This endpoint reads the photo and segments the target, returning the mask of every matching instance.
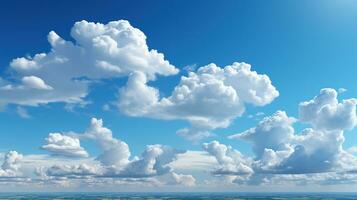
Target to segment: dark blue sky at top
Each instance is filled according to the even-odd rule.
[[[357,1],[310,1],[306,0],[298,1],[251,1],[228,0],[224,1],[181,1],[175,0],[165,1],[1,1],[0,6],[0,75],[6,77],[9,62],[14,58],[49,51],[49,45],[46,38],[49,31],[53,30],[67,40],[72,40],[69,34],[72,26],[76,21],[83,20],[105,23],[124,18],[147,35],[148,46],[165,54],[166,59],[179,68],[188,65],[196,64],[200,66],[213,62],[222,67],[236,61],[250,63],[254,70],[268,75],[280,92],[280,97],[270,105],[264,108],[252,108],[248,113],[260,111],[270,114],[278,109],[287,110],[290,115],[297,116],[297,107],[299,102],[312,98],[322,87],[345,88],[349,89],[342,97],[357,97],[357,78]],[[104,116],[104,122],[112,125],[114,131],[124,130],[133,133],[119,136],[136,148],[151,141],[149,136],[146,140],[137,141],[144,130],[158,134],[151,140],[160,143],[175,143],[180,147],[186,148],[191,146],[182,139],[176,140],[174,131],[183,126],[181,122],[167,122],[166,126],[157,120],[141,119],[128,119],[118,114],[108,114],[100,113],[100,103],[97,107],[93,106],[86,111],[90,116],[95,115]],[[38,118],[27,121],[7,113],[0,113],[0,121],[8,120],[1,128],[23,135],[25,129],[32,129],[39,132],[38,137],[28,137],[29,142],[39,146],[49,130],[83,130],[88,122],[88,117],[79,117],[74,114],[65,114],[59,109],[48,110],[37,115]],[[152,84],[160,88],[164,95],[168,95],[179,80],[179,76],[161,78]],[[247,119],[238,119],[228,130],[216,130],[224,135],[243,130],[255,124]],[[103,103],[108,100],[114,100],[115,96],[108,97],[105,93],[96,90],[89,96]],[[16,145],[4,145],[13,143],[16,139],[11,139],[9,131],[5,131],[4,138],[0,144],[0,148],[16,148]],[[14,127],[10,124],[20,123],[27,128]],[[68,126],[75,118],[79,123]],[[43,124],[40,119],[47,119],[49,123]],[[134,125],[138,123],[144,124],[145,128]],[[171,132],[164,134],[162,127]],[[59,123],[56,121],[60,116],[63,120]],[[118,80],[118,85],[126,80]],[[18,147],[30,151],[26,147]],[[113,86],[113,91],[117,88]]]

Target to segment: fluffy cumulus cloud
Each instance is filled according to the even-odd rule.
[[[251,162],[249,159],[244,157],[239,151],[234,149],[230,146],[227,146],[223,144],[221,144],[217,141],[211,141],[213,142],[203,144],[203,149],[209,153],[211,155],[215,157],[219,165],[219,168],[212,172],[215,174],[238,175],[250,174],[254,172],[253,171],[250,166],[250,162]]]
[[[236,184],[247,186],[257,185],[270,187],[274,185],[278,186],[315,185],[357,184],[357,159],[354,146],[347,150],[343,150],[344,136],[344,131],[353,129],[355,125],[348,124],[344,121],[331,127],[330,125],[323,127],[321,123],[301,117],[297,118],[289,117],[285,111],[278,111],[270,116],[266,116],[254,127],[240,133],[232,135],[229,138],[247,141],[252,145],[254,156],[246,156],[232,147],[216,141],[209,142],[202,145],[204,151],[181,151],[161,144],[147,145],[143,153],[138,156],[132,156],[128,144],[116,138],[110,129],[104,126],[103,120],[94,118],[91,119],[88,127],[82,133],[50,134],[44,146],[51,145],[56,147],[47,149],[54,154],[67,155],[67,157],[39,156],[22,156],[15,152],[9,152],[5,157],[0,172],[1,176],[0,183],[15,181],[28,184],[72,186],[90,185],[125,184],[160,186],[177,185],[210,187],[220,185],[234,188]],[[347,100],[327,102],[308,110],[314,114],[316,118],[326,117],[321,107],[336,107],[333,114],[329,115],[336,119],[343,118],[351,123],[356,116],[356,105],[349,109],[344,109],[346,113],[338,110]],[[68,152],[76,148],[85,151],[78,141],[89,140],[95,141],[101,152],[95,157],[72,159],[68,159]],[[334,93],[333,89],[323,89],[316,97],[309,101],[301,103],[300,107],[315,104],[329,92]],[[293,128],[297,122],[307,123],[312,127],[297,131]],[[23,179],[22,173],[26,175],[36,167],[35,175],[29,179]],[[23,158],[21,169],[19,164]],[[212,175],[207,177],[208,172]]]
[[[193,135],[188,133],[195,132],[202,136],[210,135],[205,131],[221,127],[226,127],[231,123],[233,119],[242,115],[245,109],[245,104],[251,104],[257,106],[263,106],[271,102],[280,94],[272,84],[268,76],[259,74],[251,69],[251,65],[244,63],[234,63],[223,68],[218,67],[214,64],[210,64],[199,68],[196,72],[189,72],[188,76],[183,76],[178,84],[174,89],[170,96],[161,98],[158,89],[148,85],[148,80],[144,73],[137,72],[130,75],[127,85],[120,90],[118,105],[119,109],[126,114],[132,116],[143,116],[162,119],[179,119],[186,120],[191,123],[193,127],[189,129],[183,129],[178,132],[181,135]]]
[[[299,110],[300,118],[302,121],[310,123],[315,128],[327,131],[331,131],[351,129],[357,124],[356,107],[357,103],[357,99],[346,99],[339,103],[337,97],[338,93],[334,89],[326,88],[320,91],[320,94],[313,99],[309,101],[303,102],[299,105]]]
[[[100,148],[101,148],[102,152],[96,159],[105,165],[110,166],[115,166],[120,167],[129,163],[129,158],[131,154],[128,145],[124,142],[113,137],[112,131],[109,129],[103,126],[103,120],[101,119],[92,118],[89,126],[86,131],[82,134],[76,135],[80,138],[85,139],[90,139],[96,142]]]
[[[10,62],[9,77],[2,78],[0,82],[0,105],[15,104],[23,106],[33,106],[55,102],[65,102],[69,110],[73,110],[74,105],[86,105],[90,86],[100,80],[129,76],[128,81],[120,90],[117,104],[121,112],[131,116],[142,116],[163,119],[178,119],[188,121],[193,127],[180,129],[177,134],[191,140],[198,140],[211,135],[210,130],[229,126],[235,118],[241,116],[245,109],[246,104],[261,106],[271,103],[279,94],[267,75],[259,74],[251,69],[251,65],[244,63],[234,63],[223,68],[211,64],[198,68],[195,72],[190,71],[187,76],[183,76],[169,97],[160,97],[159,90],[147,84],[159,75],[166,76],[178,74],[178,70],[165,59],[163,54],[147,46],[145,34],[125,20],[113,21],[105,24],[82,21],[75,23],[71,30],[73,41],[61,38],[56,32],[52,31],[48,34],[48,41],[52,49],[47,53],[39,53],[32,56],[16,58]]]
[[[294,133],[294,129],[291,125],[296,121],[294,118],[288,117],[286,113],[282,111],[277,111],[273,116],[267,117],[260,121],[257,126],[246,131],[240,134],[230,136],[230,138],[237,138],[246,140],[252,142],[254,152],[258,158],[261,158],[265,152],[265,149],[271,149],[275,151],[288,149],[286,142],[292,140]]]
[[[14,151],[4,154],[3,163],[0,168],[0,183],[15,181],[24,184],[31,182],[41,185],[56,184],[67,186],[75,183],[91,185],[105,185],[109,183],[130,184],[174,185],[195,186],[198,182],[193,175],[187,173],[191,170],[198,174],[208,172],[229,184],[287,184],[293,182],[299,184],[316,183],[320,184],[357,183],[357,166],[356,147],[343,150],[344,131],[353,129],[357,124],[357,98],[338,100],[338,94],[347,91],[344,89],[336,90],[326,87],[314,98],[299,104],[299,118],[289,117],[285,111],[277,111],[273,115],[264,117],[256,126],[240,133],[229,136],[230,139],[237,139],[246,141],[252,145],[253,156],[246,156],[232,147],[216,141],[209,142],[202,145],[204,151],[184,151],[160,144],[147,145],[141,155],[133,156],[127,143],[115,137],[111,130],[104,126],[102,119],[92,118],[87,128],[81,133],[50,133],[41,148],[50,155],[32,155],[24,156]],[[213,135],[211,130],[227,127],[245,112],[247,105],[264,106],[270,103],[280,95],[268,76],[254,71],[248,63],[236,63],[223,67],[211,64],[197,68],[191,66],[168,96],[162,96],[159,89],[149,85],[159,76],[168,76],[178,74],[178,69],[167,61],[162,53],[148,47],[145,34],[124,19],[103,24],[84,21],[76,22],[70,32],[72,39],[67,41],[52,30],[47,38],[51,48],[49,52],[13,59],[5,77],[0,77],[0,106],[15,104],[18,114],[25,118],[32,117],[27,113],[26,106],[34,106],[56,102],[67,103],[67,110],[73,110],[74,105],[86,105],[88,95],[92,85],[99,81],[124,77],[128,77],[126,84],[119,89],[116,105],[120,112],[128,116],[153,118],[167,120],[185,120],[190,126],[177,131],[178,135],[194,141]],[[87,140],[94,142],[99,150],[99,154],[91,158],[81,142]],[[294,126],[298,122],[310,126],[300,131],[295,131]],[[103,110],[110,110],[109,104],[105,104]],[[256,116],[266,115],[259,112]]]
[[[184,151],[180,151],[167,146],[156,144],[158,145],[148,145],[145,150],[140,157],[135,158],[126,165],[120,170],[117,170],[117,168],[109,168],[104,176],[108,176],[112,177],[113,176],[135,178],[148,177],[160,175],[167,173],[172,171],[172,168],[168,164],[176,159],[177,154],[184,153]]]
[[[238,151],[214,141],[203,146],[206,151],[217,159],[219,165],[219,169],[228,169],[212,171],[216,174],[225,175],[230,175],[234,174],[244,165],[251,170],[249,175],[237,177],[233,180],[238,183],[262,183],[265,181],[271,181],[274,177],[314,173],[314,177],[322,176],[321,174],[329,174],[329,181],[333,175],[337,181],[343,176],[352,178],[356,176],[347,175],[354,172],[357,167],[356,162],[356,158],[351,151],[345,151],[342,147],[344,140],[344,130],[354,128],[356,124],[356,99],[348,99],[338,103],[337,96],[337,91],[328,88],[321,90],[320,94],[313,99],[300,104],[299,109],[299,119],[291,118],[283,111],[278,111],[271,116],[265,117],[257,126],[238,134],[232,135],[228,138],[249,141],[252,145],[254,157],[250,158],[244,157],[240,154],[229,156],[227,152],[236,152]],[[293,126],[298,120],[309,123],[312,127],[304,129],[301,133],[296,133]],[[240,161],[233,162],[234,158]]]
[[[54,154],[55,155],[67,156],[72,157],[88,157],[88,153],[81,147],[79,139],[59,133],[50,133],[48,137],[48,138],[45,139],[46,143],[42,147],[42,149],[46,150]]]
[[[169,182],[170,180],[172,184],[177,184],[185,186],[187,186],[191,187],[196,185],[196,179],[191,175],[178,174],[174,172],[172,172],[171,174],[170,172],[171,181],[169,178]]]
[[[3,164],[1,165],[0,172],[0,178],[3,177],[15,177],[20,175],[19,169],[20,167],[20,163],[23,156],[17,152],[15,151],[9,151],[9,152],[5,154]]]
[[[48,41],[51,46],[51,50],[47,53],[41,53],[37,54],[32,57],[21,57],[12,60],[10,64],[10,71],[11,77],[4,77],[0,82],[0,104],[5,105],[10,103],[24,105],[35,105],[53,102],[78,103],[83,102],[89,91],[90,83],[96,80],[126,76],[131,73],[137,71],[144,73],[146,77],[151,80],[155,79],[156,75],[161,75],[166,76],[178,73],[178,70],[165,59],[163,54],[147,46],[145,33],[130,25],[129,21],[123,20],[113,21],[106,24],[88,22],[83,20],[75,23],[71,30],[71,34],[74,42],[61,38],[56,32],[52,31],[48,34]]]
[[[90,179],[94,178],[99,179],[108,178],[144,179],[169,174],[176,184],[188,185],[194,183],[192,176],[181,174],[174,174],[172,167],[169,164],[177,159],[177,155],[184,153],[186,151],[177,150],[168,146],[158,144],[154,145],[147,145],[144,152],[139,156],[131,157],[131,153],[128,145],[124,142],[114,137],[112,131],[104,126],[102,119],[92,118],[88,127],[83,133],[71,133],[67,135],[52,133],[46,139],[46,143],[42,148],[47,150],[54,154],[75,157],[84,157],[88,155],[84,149],[80,146],[79,140],[94,140],[102,152],[90,164],[82,162],[73,164],[61,164],[57,163],[52,166],[48,166],[39,170],[37,174],[43,179],[52,180],[60,178],[77,179]]]

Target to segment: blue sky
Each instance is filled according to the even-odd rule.
[[[49,160],[63,158],[56,156],[50,156],[52,152],[42,148],[49,133],[58,132],[81,141],[81,145],[89,154],[89,158],[95,159],[103,150],[93,141],[84,139],[67,132],[84,133],[92,117],[101,118],[114,136],[129,145],[131,153],[130,159],[144,151],[151,144],[163,144],[178,149],[205,153],[201,145],[216,140],[239,151],[246,156],[259,159],[249,140],[231,140],[228,136],[239,133],[256,126],[264,116],[271,116],[278,110],[286,110],[287,116],[299,119],[294,125],[297,134],[307,127],[327,131],[325,127],[321,128],[320,119],[312,120],[299,118],[299,103],[310,100],[319,95],[321,88],[332,88],[338,91],[338,100],[357,98],[357,86],[355,78],[357,73],[357,38],[356,14],[357,3],[349,0],[343,1],[273,1],[269,2],[257,1],[196,1],[192,2],[182,1],[102,1],[63,1],[54,3],[49,1],[5,1],[0,4],[0,26],[2,27],[0,41],[0,77],[7,81],[0,86],[11,85],[15,87],[23,80],[12,68],[11,63],[14,58],[25,57],[29,58],[39,53],[48,53],[52,50],[46,35],[52,30],[65,40],[77,43],[70,33],[75,23],[83,20],[104,24],[122,19],[129,21],[131,26],[141,30],[146,36],[146,46],[164,54],[166,60],[180,72],[164,75],[157,71],[154,78],[147,84],[159,90],[160,98],[169,97],[182,76],[188,76],[187,66],[192,66],[194,72],[202,66],[215,63],[220,69],[235,62],[249,63],[258,74],[266,74],[275,88],[267,92],[278,91],[279,95],[264,97],[269,98],[263,106],[255,106],[249,103],[244,103],[245,112],[239,112],[231,118],[229,124],[201,129],[203,125],[192,121],[189,114],[184,117],[170,110],[163,114],[152,110],[145,114],[123,112],[124,108],[115,106],[122,98],[118,92],[121,88],[125,87],[132,72],[127,74],[94,80],[88,86],[88,92],[80,101],[69,105],[66,101],[45,102],[34,106],[13,101],[4,100],[0,114],[0,152],[5,153],[13,149],[24,155],[34,155],[49,156]],[[345,141],[342,145],[346,151],[356,146],[357,136],[353,125],[337,129],[343,132]],[[185,127],[197,131],[207,131],[212,135],[192,141],[175,133]],[[336,111],[329,120],[346,120]],[[356,117],[355,105],[349,116],[354,124]],[[198,172],[197,184],[206,177]],[[103,105],[109,105],[109,110],[103,109]],[[209,120],[217,116],[206,116]],[[84,102],[91,102],[81,107]]]

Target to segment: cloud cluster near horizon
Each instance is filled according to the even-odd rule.
[[[357,183],[357,161],[353,148],[348,151],[343,149],[344,131],[353,129],[357,124],[356,108],[357,100],[352,98],[339,101],[335,89],[325,88],[313,99],[300,103],[298,118],[290,117],[283,111],[276,111],[273,115],[265,117],[254,127],[243,132],[229,136],[229,138],[247,141],[252,145],[253,156],[245,155],[238,150],[217,141],[202,144],[202,151],[178,150],[172,147],[160,144],[147,144],[141,155],[133,156],[127,143],[115,137],[110,129],[104,126],[102,119],[92,118],[87,129],[81,133],[67,132],[50,132],[40,148],[50,155],[22,155],[13,150],[4,155],[4,160],[0,170],[0,183],[33,183],[41,187],[48,184],[67,186],[73,184],[82,185],[129,184],[157,185],[181,185],[188,186],[218,184],[256,185],[261,184],[301,183],[305,181],[328,184],[347,183]],[[177,135],[196,142],[211,135],[216,128],[227,128],[237,118],[242,116],[248,104],[257,107],[269,105],[279,96],[279,92],[267,75],[256,73],[249,64],[242,62],[220,67],[213,63],[189,71],[187,75],[183,75],[169,96],[163,96],[159,89],[149,85],[161,76],[171,76],[179,74],[179,70],[164,58],[163,54],[147,46],[145,34],[125,20],[119,20],[105,24],[82,21],[75,23],[70,33],[75,41],[65,40],[52,31],[47,35],[52,50],[47,53],[39,53],[32,57],[22,57],[11,60],[9,72],[12,77],[0,78],[0,106],[6,106],[12,104],[17,105],[18,114],[26,118],[31,117],[24,107],[29,106],[39,106],[51,103],[63,103],[67,106],[84,106],[88,103],[87,98],[93,86],[99,81],[128,77],[127,82],[112,96],[117,98],[115,102],[105,104],[106,111],[114,106],[123,114],[130,117],[142,117],[166,120],[183,120],[191,125],[177,130]],[[90,155],[82,141],[93,141],[101,152],[97,155]],[[209,172],[205,180],[197,181],[188,168],[199,173]],[[309,127],[298,133],[294,128],[295,123],[306,123]],[[189,160],[191,165],[184,164]],[[306,174],[312,174],[309,179]]]
[[[357,168],[357,157],[342,148],[345,140],[344,131],[353,129],[357,124],[357,119],[356,110],[357,100],[352,98],[338,102],[337,97],[337,93],[334,89],[326,88],[321,90],[319,95],[308,101],[300,103],[299,108],[299,118],[288,117],[285,111],[278,111],[271,116],[266,117],[258,123],[258,125],[243,132],[229,136],[230,139],[238,139],[250,142],[254,153],[254,157],[245,158],[239,151],[215,141],[203,145],[205,150],[216,158],[220,165],[213,173],[223,175],[238,175],[234,181],[241,183],[243,180],[249,183],[252,179],[270,177],[276,175],[289,175],[339,173],[341,175],[351,174],[354,179],[354,174]],[[305,122],[313,127],[304,129],[301,133],[296,133],[293,126],[298,121]],[[353,179],[352,182],[357,181]]]
[[[176,150],[170,147],[158,144],[148,145],[140,156],[132,156],[129,147],[124,141],[114,138],[110,129],[104,127],[101,119],[92,118],[88,127],[83,133],[50,133],[42,148],[54,155],[47,160],[56,159],[60,156],[69,163],[56,163],[43,166],[35,162],[26,162],[27,167],[36,172],[36,177],[30,182],[38,185],[47,184],[58,184],[78,182],[89,182],[94,185],[109,181],[119,180],[120,184],[127,184],[131,183],[161,186],[165,185],[202,186],[208,186],[212,184],[245,185],[316,184],[328,185],[343,184],[357,184],[357,158],[353,147],[347,150],[343,150],[344,131],[353,129],[357,125],[356,110],[357,101],[353,99],[337,100],[337,92],[331,88],[321,89],[319,94],[311,100],[300,103],[299,108],[299,118],[290,117],[283,111],[278,111],[271,116],[267,116],[259,122],[257,126],[240,133],[228,137],[232,139],[246,140],[251,143],[254,156],[248,156],[243,154],[238,150],[216,141],[203,144],[203,151],[195,153],[191,151]],[[21,167],[21,161],[24,156],[12,151],[5,155],[5,159],[2,168],[0,180],[6,181],[19,179],[24,182]],[[80,144],[80,140],[94,140],[102,152],[95,157],[83,158],[90,156]],[[192,174],[179,173],[183,172],[198,172],[210,171],[211,175],[199,183]],[[293,125],[298,122],[307,123],[312,126],[296,133]],[[305,117],[314,115],[319,121],[312,121]],[[340,117],[344,119],[340,124],[335,123]],[[320,121],[324,121],[328,125],[321,127]],[[329,109],[329,115],[324,114],[324,109]],[[79,160],[72,159],[78,156]],[[329,119],[334,121],[328,123]],[[46,148],[52,146],[56,148]]]

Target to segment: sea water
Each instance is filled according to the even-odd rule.
[[[94,200],[117,199],[121,199],[136,200],[141,199],[164,200],[211,200],[272,200],[283,200],[287,199],[294,200],[357,200],[357,193],[286,193],[86,193],[88,194],[80,193],[0,193],[0,200],[4,199],[9,200],[19,199],[48,200],[58,200],[62,199],[65,200],[69,199],[74,200]]]

